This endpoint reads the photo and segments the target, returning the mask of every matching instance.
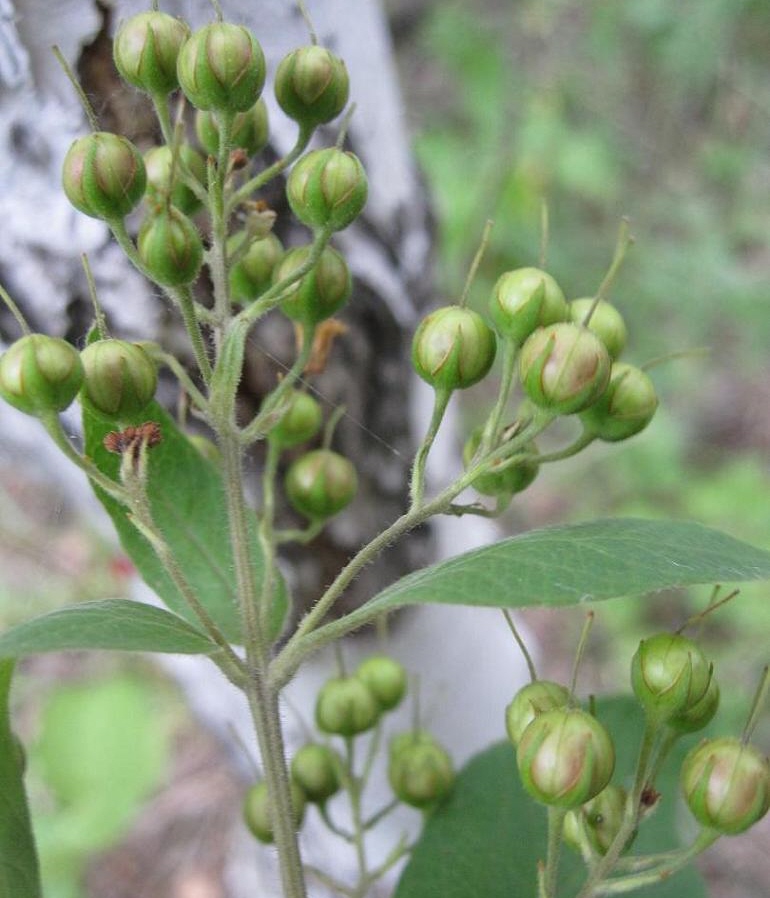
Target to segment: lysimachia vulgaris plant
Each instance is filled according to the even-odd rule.
[[[416,328],[412,348],[413,370],[433,389],[434,405],[411,469],[408,503],[399,518],[355,553],[297,621],[277,559],[285,546],[305,547],[356,498],[358,483],[354,462],[334,449],[338,408],[328,417],[311,384],[316,338],[357,291],[335,235],[354,224],[367,205],[367,175],[359,158],[344,147],[350,86],[345,62],[314,39],[289,53],[272,74],[277,105],[297,125],[295,146],[261,169],[255,159],[267,143],[266,64],[257,34],[216,14],[196,32],[156,6],[119,24],[113,58],[123,80],[150,97],[163,143],[143,153],[123,136],[103,131],[83,95],[91,131],[75,140],[63,160],[62,187],[77,211],[105,222],[130,261],[163,294],[185,329],[195,362],[191,371],[158,342],[131,343],[112,333],[93,289],[95,319],[80,348],[31,330],[9,294],[1,292],[24,334],[0,357],[0,396],[21,412],[36,417],[55,444],[87,477],[115,523],[124,547],[165,608],[117,599],[73,605],[0,634],[0,893],[17,898],[40,898],[40,888],[16,742],[7,715],[13,658],[38,652],[97,648],[205,655],[248,700],[260,755],[260,779],[243,794],[243,819],[256,839],[277,855],[285,898],[304,898],[310,876],[339,895],[363,898],[401,863],[398,897],[452,895],[606,896],[664,882],[722,834],[742,833],[769,810],[770,786],[767,758],[748,742],[765,691],[762,686],[743,737],[721,736],[693,744],[680,766],[683,797],[700,829],[691,843],[635,853],[639,833],[656,825],[659,805],[675,801],[659,784],[665,761],[676,761],[677,745],[710,723],[720,699],[712,665],[696,642],[677,632],[644,638],[632,663],[633,701],[579,702],[572,685],[536,679],[515,694],[499,727],[510,738],[457,772],[449,745],[439,744],[417,710],[409,730],[388,733],[389,715],[408,694],[409,673],[383,649],[350,672],[344,665],[319,688],[306,744],[287,759],[279,703],[284,688],[311,653],[407,604],[438,602],[496,606],[561,605],[688,585],[770,577],[770,555],[692,523],[621,520],[554,528],[510,539],[406,576],[352,611],[332,615],[350,583],[380,552],[436,515],[498,515],[553,464],[583,451],[592,443],[624,441],[643,431],[654,418],[659,399],[647,367],[618,360],[627,345],[627,327],[608,295],[630,240],[625,222],[607,276],[593,296],[574,299],[540,263],[501,273],[485,306],[471,308],[468,296],[481,249],[459,298],[429,313]],[[250,330],[267,315],[288,317],[297,330],[296,358],[251,417],[244,417],[237,400]],[[435,489],[426,481],[426,464],[451,400],[495,371],[497,394],[464,445],[463,465]],[[340,882],[333,871],[305,867],[296,834],[311,813],[358,851],[358,881]],[[423,815],[423,836],[396,842],[384,862],[372,868],[365,852],[367,834],[399,804]],[[212,440],[188,434],[155,400],[159,369],[167,369]],[[284,179],[287,203],[306,237],[284,248],[263,194]],[[380,752],[393,798],[371,817],[363,812],[363,795]],[[259,508],[247,502],[244,480],[251,447],[264,445]],[[567,419],[577,434],[561,449],[542,451],[544,433]],[[82,411],[83,443],[65,431],[59,415],[77,400]],[[299,519],[296,529],[281,530],[275,513],[281,491]],[[629,733],[639,734],[635,772],[628,774],[618,740],[627,748]],[[337,122],[337,144],[309,149],[318,128]],[[511,870],[513,844],[525,846],[525,859]],[[349,830],[336,817],[341,802],[348,804]]]

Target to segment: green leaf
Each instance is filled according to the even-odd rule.
[[[22,623],[0,635],[0,657],[20,657],[31,654],[55,651],[97,649],[189,654],[210,654],[217,650],[217,646],[182,618],[160,608],[129,600],[114,599],[88,602],[60,609]]]
[[[372,614],[410,604],[439,603],[502,607],[541,605],[559,606],[646,593],[657,590],[688,585],[770,579],[770,553],[741,542],[726,535],[691,522],[632,519],[610,519],[534,531],[481,548],[410,574],[388,587],[347,618],[350,622],[371,620]]]
[[[394,898],[526,898],[536,898],[536,863],[546,855],[546,811],[526,794],[520,784],[513,747],[508,743],[497,744],[473,758],[459,774],[452,796],[429,819],[402,875]],[[685,749],[673,755],[657,785],[663,797],[655,813],[643,824],[632,852],[648,854],[669,850],[682,845],[676,829],[679,762]],[[643,723],[638,706],[629,698],[617,698],[598,702],[598,714],[613,734],[619,759],[613,782],[628,783],[636,759]],[[702,879],[693,868],[689,868],[659,885],[632,892],[635,898],[707,898]],[[559,898],[573,898],[586,875],[576,853],[564,848],[560,867]]]
[[[32,833],[17,746],[10,726],[9,697],[14,664],[11,660],[0,661],[0,898],[42,898],[36,850]]]
[[[242,641],[240,614],[237,606],[235,576],[229,537],[226,501],[221,474],[214,465],[202,456],[171,418],[156,402],[144,410],[134,425],[150,420],[160,424],[163,441],[149,452],[148,490],[154,520],[198,598],[226,638],[235,644]],[[96,493],[112,519],[124,549],[131,558],[145,581],[170,609],[197,625],[197,620],[146,540],[132,524],[125,507],[96,488]],[[84,408],[83,417],[87,453],[101,471],[114,480],[118,481],[120,457],[103,448],[104,436],[116,428],[113,423]],[[277,633],[288,606],[285,584],[279,579],[275,606],[271,615]],[[260,582],[264,565],[256,536],[254,517],[250,514],[252,563],[256,578]]]

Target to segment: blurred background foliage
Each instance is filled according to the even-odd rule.
[[[545,470],[502,521],[509,531],[565,520],[614,515],[691,518],[770,548],[770,19],[770,4],[761,0],[583,0],[535,0],[423,3],[418,6],[391,2],[417,155],[436,205],[438,285],[448,302],[457,298],[487,218],[496,223],[472,296],[482,311],[494,281],[505,270],[539,263],[541,204],[547,203],[550,223],[546,265],[570,299],[595,293],[611,259],[620,218],[629,216],[636,241],[610,294],[629,324],[628,360],[637,363],[686,350],[707,350],[657,366],[651,371],[662,401],[659,413],[647,432],[620,446],[593,446],[576,458]],[[606,687],[626,681],[625,663],[641,633],[653,626],[676,626],[708,598],[701,594],[653,597],[649,602],[615,602],[599,608],[597,634]],[[746,687],[757,671],[746,671],[746,658],[765,659],[770,611],[767,585],[752,586],[704,631],[728,681]],[[471,426],[478,402],[471,402],[466,412]],[[770,744],[770,725],[762,731]]]

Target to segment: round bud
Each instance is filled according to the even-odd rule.
[[[387,656],[371,656],[363,661],[356,670],[356,676],[366,684],[374,696],[382,710],[390,710],[396,707],[401,701],[407,691],[407,673],[403,666],[396,660]]]
[[[711,740],[705,740],[691,750],[684,759],[681,770],[681,784],[688,807],[701,825],[728,835],[742,833],[763,817],[770,807],[770,766],[767,759],[757,749],[734,738],[725,737]]]
[[[171,204],[185,214],[191,214],[201,207],[200,200],[184,181],[180,167],[184,167],[203,187],[206,181],[206,165],[201,155],[189,145],[184,144],[179,147],[178,157],[174,166],[172,149],[167,146],[154,147],[145,153],[144,160],[147,178],[146,199],[151,206],[161,206]]]
[[[354,676],[334,678],[326,682],[318,694],[315,710],[316,724],[322,732],[349,737],[371,729],[376,723],[380,714],[380,706],[371,691],[362,680]]]
[[[145,351],[139,345],[116,339],[107,339],[91,343],[80,353],[85,375],[81,395],[95,409],[108,417],[117,419],[130,418],[142,411],[153,398],[157,384],[157,374],[155,365]]]
[[[509,465],[505,460],[497,461],[486,473],[480,475],[473,481],[472,486],[480,493],[491,496],[497,496],[505,494],[514,494],[524,490],[533,482],[539,472],[539,465],[533,461],[524,461]],[[483,433],[483,428],[479,427],[473,431],[466,442],[463,449],[463,461],[466,468],[469,466],[479,447]],[[534,442],[529,442],[520,450],[533,455],[538,454]]]
[[[419,376],[436,389],[450,390],[469,387],[481,380],[490,370],[496,351],[496,339],[493,331],[477,313],[459,306],[447,306],[434,311],[422,320],[415,333],[412,345],[412,363]]]
[[[301,222],[312,228],[328,227],[336,231],[344,229],[360,214],[366,203],[368,192],[367,178],[361,162],[353,153],[333,147],[310,152],[297,162],[290,173],[287,184],[287,198],[292,211]]]
[[[177,65],[177,74],[181,88],[188,99],[197,109],[231,113],[242,112],[251,108],[259,97],[265,80],[265,61],[263,52],[255,37],[246,27],[223,22],[216,22],[205,26],[192,34],[180,50]]]
[[[116,68],[125,81],[150,94],[165,95],[178,88],[177,69],[177,59],[182,45],[189,35],[189,29],[184,22],[160,11],[149,11],[134,16],[121,22],[114,39],[113,56]]]
[[[64,411],[75,398],[83,383],[84,373],[79,353],[75,348],[62,339],[41,334],[29,334],[14,342],[0,358],[0,397],[19,410],[31,415]]]
[[[522,735],[532,721],[539,715],[547,711],[568,706],[571,697],[568,689],[562,685],[555,682],[544,680],[536,680],[522,687],[516,694],[506,708],[505,721],[507,734],[514,747],[518,746]]]
[[[105,220],[122,219],[141,201],[146,185],[146,174],[143,161],[138,149],[126,138],[107,132],[95,132],[75,140],[70,147],[63,162],[62,179],[63,188],[68,199],[75,208],[89,216]]]
[[[594,310],[589,321],[585,326],[599,337],[605,345],[610,356],[613,360],[617,359],[623,351],[627,338],[627,330],[623,318],[617,309],[608,302],[601,300]],[[569,305],[569,320],[583,326],[586,317],[594,302],[594,298],[588,297],[574,300]]]
[[[323,47],[315,45],[295,49],[282,59],[277,69],[275,79],[275,93],[279,106],[292,119],[306,127],[311,128],[331,121],[345,108],[349,93],[349,79],[345,64],[341,59]]]
[[[527,267],[504,273],[495,284],[490,301],[490,315],[499,334],[520,346],[537,328],[569,320],[569,311],[563,292],[552,276],[537,268]]]
[[[197,277],[200,271],[203,259],[203,244],[200,234],[190,218],[173,206],[164,206],[158,213],[148,215],[140,229],[137,242],[138,255],[151,277],[159,284],[170,287],[184,286],[192,283]]]
[[[246,302],[255,299],[270,286],[274,269],[284,254],[283,245],[277,236],[271,232],[264,237],[252,241],[242,256],[231,266],[229,275],[231,296],[234,301]],[[241,233],[232,236],[228,242],[228,251],[233,252],[240,245],[245,235]]]
[[[266,146],[269,136],[268,112],[264,101],[261,97],[252,107],[243,112],[237,113],[233,121],[230,138],[232,149],[241,149],[249,156],[254,156]],[[219,152],[219,128],[215,116],[209,111],[198,110],[195,116],[195,130],[201,145],[208,154],[217,157]]]
[[[674,717],[680,717],[700,702],[706,694],[712,677],[712,669],[698,645],[688,638],[676,633],[662,633],[641,641],[632,661],[631,670],[631,680],[634,693],[650,719],[662,723]]]
[[[716,680],[712,675],[707,689],[703,696],[683,712],[667,720],[667,725],[682,733],[692,733],[704,729],[714,717],[718,709],[720,700],[720,691]]]
[[[586,429],[602,440],[612,442],[626,439],[642,431],[651,421],[657,408],[658,400],[653,383],[645,372],[634,366],[619,361],[612,365],[609,382],[605,391],[593,405],[581,414],[581,419]]]
[[[563,415],[579,412],[594,403],[604,391],[609,381],[611,362],[604,344],[588,329],[569,323],[557,323],[535,331],[523,345],[519,361],[520,379],[529,398],[538,406]]]
[[[388,767],[388,779],[395,795],[401,802],[420,809],[430,808],[447,795],[454,784],[455,776],[451,759],[445,750],[432,739],[405,744],[396,752],[391,752]]]
[[[267,783],[263,781],[252,786],[248,791],[244,800],[243,809],[244,820],[251,833],[260,841],[270,845],[274,840],[273,817],[272,803],[268,795]],[[291,802],[294,828],[298,829],[303,822],[306,800],[303,791],[296,783],[290,781]]]
[[[342,255],[326,245],[314,267],[284,291],[280,307],[287,317],[311,326],[331,316],[343,306],[352,293],[352,281],[349,269]],[[305,264],[311,252],[310,247],[298,247],[288,251],[273,271],[273,284],[279,283]]]
[[[568,811],[564,820],[564,839],[570,846],[580,851],[586,842],[595,854],[604,856],[607,852],[624,822],[627,793],[621,786],[609,785],[595,797],[578,809]]]
[[[322,412],[319,403],[305,391],[295,390],[289,396],[286,410],[281,418],[268,434],[268,439],[285,449],[298,445],[311,439],[320,429],[322,422]]]
[[[536,716],[523,733],[517,747],[517,761],[522,783],[527,791],[537,800],[545,804],[569,809],[578,807],[597,795],[607,786],[614,770],[615,752],[609,733],[597,719],[582,710],[564,707],[546,711]]]
[[[286,475],[285,487],[288,498],[295,510],[311,520],[324,519],[337,514],[351,502],[357,492],[357,477],[355,469],[349,460],[329,449],[319,449],[303,455],[292,463]]]
[[[312,743],[304,746],[298,750],[291,762],[291,775],[294,781],[302,790],[306,798],[310,802],[322,803],[337,792],[341,786],[340,770],[341,762],[336,753],[326,745]]]

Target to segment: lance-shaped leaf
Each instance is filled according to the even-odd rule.
[[[0,660],[0,898],[42,898],[37,857],[22,778],[23,766],[19,746],[16,742],[10,725],[9,696],[14,664],[11,660]]]
[[[344,619],[351,624],[367,622],[382,611],[419,603],[443,603],[514,608],[537,605],[562,606],[697,584],[732,583],[770,578],[770,553],[693,522],[630,519],[609,519],[537,530],[469,552],[403,577]]]
[[[181,617],[159,608],[130,600],[115,599],[89,602],[67,607],[21,623],[0,635],[0,657],[18,657],[51,651],[96,649],[188,654],[212,654],[218,647]]]

